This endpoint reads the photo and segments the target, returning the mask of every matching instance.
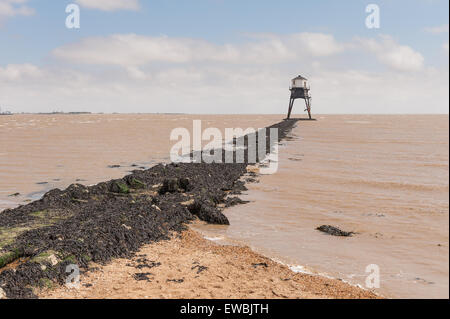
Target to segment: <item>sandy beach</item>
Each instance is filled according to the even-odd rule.
[[[293,299],[298,298],[356,298],[371,299],[380,297],[373,293],[347,284],[341,281],[300,273],[295,273],[285,266],[254,252],[249,247],[224,246],[205,239],[198,233],[191,229],[180,234],[174,234],[170,240],[143,246],[132,259],[117,259],[104,266],[96,264],[90,265],[93,270],[81,275],[79,288],[68,289],[64,286],[36,291],[39,298],[50,299],[58,298],[79,299],[135,299],[149,298],[176,299],[180,298],[195,299],[211,299],[268,298],[272,299],[285,298]]]

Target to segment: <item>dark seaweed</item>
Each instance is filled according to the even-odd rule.
[[[343,231],[340,229],[336,227],[328,225],[322,225],[322,226],[315,228],[320,231],[328,234],[333,236],[350,237],[354,234],[356,233],[352,232],[349,232]]]

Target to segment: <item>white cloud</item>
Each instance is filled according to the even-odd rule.
[[[403,71],[417,71],[422,69],[424,65],[424,58],[420,53],[408,46],[398,44],[392,37],[385,35],[379,37],[379,39],[365,39],[361,38],[357,39],[363,48],[374,54],[380,62],[394,70]]]
[[[43,73],[39,68],[31,64],[10,64],[5,67],[0,67],[0,80],[21,80],[27,78],[33,78],[40,77]]]
[[[319,33],[300,33],[292,36],[293,41],[298,40],[298,43],[302,45],[303,49],[315,56],[328,56],[336,54],[342,52],[344,49],[344,45],[337,42],[332,35]]]
[[[139,0],[76,0],[76,2],[83,7],[90,9],[96,9],[104,11],[130,10],[139,10],[140,6]]]
[[[181,63],[204,62],[218,62],[240,64],[268,64],[294,61],[300,57],[305,56],[325,57],[339,53],[343,51],[344,45],[338,43],[332,35],[317,33],[300,33],[286,36],[268,35],[262,35],[251,41],[240,45],[231,44],[217,45],[203,40],[184,38],[172,38],[165,36],[155,37],[132,34],[117,34],[106,37],[90,38],[85,39],[80,42],[55,49],[52,53],[58,58],[77,63],[90,64],[129,66],[139,66],[154,62]]]
[[[35,10],[26,5],[28,1],[29,0],[0,0],[0,20],[16,16],[21,16],[19,15],[26,16],[33,15]]]
[[[143,36],[131,34],[86,39],[54,50],[55,65],[40,68],[28,64],[0,67],[0,105],[8,105],[12,111],[50,111],[54,109],[70,111],[119,112],[257,113],[285,113],[289,96],[289,80],[300,72],[311,80],[313,100],[313,112],[318,113],[448,113],[448,68],[432,69],[424,66],[422,56],[410,48],[398,44],[389,37],[373,39],[356,39],[346,44],[338,42],[330,35],[302,33],[283,36],[270,34],[252,35],[248,40],[241,43],[220,45],[197,39]],[[355,52],[364,61],[376,58],[390,67],[386,70],[365,70],[365,64],[354,64]],[[302,106],[297,106],[296,112],[303,112]],[[63,68],[59,63],[59,58],[65,63]]]
[[[312,76],[311,81],[313,88],[313,107],[316,107],[317,111],[325,110],[325,112],[355,114],[359,113],[380,114],[435,113],[448,113],[449,93],[448,88],[449,82],[448,78],[449,74],[448,68],[440,70],[429,68],[415,73],[410,73],[390,71],[386,72],[370,72],[359,70],[350,70],[343,72],[338,72],[327,70],[323,70]]]
[[[425,31],[429,33],[436,34],[445,33],[449,33],[449,24],[444,24],[444,25],[433,27],[429,27],[425,28]]]
[[[259,65],[245,66],[218,63],[211,65],[173,65],[164,67],[120,68],[107,68],[102,72],[95,71],[90,72],[56,67],[44,70],[31,66],[10,66],[0,69],[0,105],[7,105],[11,111],[50,111],[56,108],[67,111],[124,112],[249,113],[285,113],[289,96],[289,80],[298,73],[304,73],[309,78],[312,89],[313,113],[448,113],[448,69],[437,70],[425,68],[415,73],[408,73],[391,71],[385,72],[370,72],[362,70],[337,70],[324,66],[297,68],[291,64],[260,67]],[[302,113],[303,107],[300,100],[296,105],[295,112]],[[310,64],[311,60],[306,60],[305,65]]]

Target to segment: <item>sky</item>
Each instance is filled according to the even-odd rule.
[[[111,113],[243,113],[274,114],[285,113],[288,107],[290,79],[300,74],[310,79],[313,113],[352,114],[449,113],[449,2],[445,0],[368,0],[329,1],[208,0],[0,0],[0,108],[14,112],[85,111]],[[74,3],[80,8],[80,28],[66,28],[68,14],[65,7]],[[373,3],[379,7],[379,28],[368,28],[366,6]],[[303,112],[300,101],[295,112]]]

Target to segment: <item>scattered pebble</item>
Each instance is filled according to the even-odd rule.
[[[184,279],[167,279],[167,282],[182,283],[184,282]]]
[[[199,265],[195,265],[197,266],[194,266],[190,269],[194,270],[197,269],[197,274],[199,274],[204,271],[208,269],[208,267]]]
[[[137,281],[144,281],[151,282],[151,278],[148,277],[154,275],[151,273],[135,273],[133,276],[133,278]]]

